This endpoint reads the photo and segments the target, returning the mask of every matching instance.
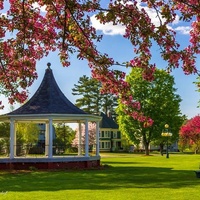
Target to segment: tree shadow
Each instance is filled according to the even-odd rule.
[[[54,191],[75,189],[94,190],[110,190],[120,188],[168,188],[172,189],[183,188],[194,186],[200,183],[200,179],[196,178],[194,171],[184,170],[173,170],[172,168],[142,167],[133,167],[123,166],[111,167],[109,166],[104,169],[96,170],[87,170],[73,171],[67,170],[50,172],[46,171],[39,171],[27,173],[21,173],[11,174],[7,173],[3,175],[1,175],[0,179],[1,191],[13,191],[17,192],[34,191]]]

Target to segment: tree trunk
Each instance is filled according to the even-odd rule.
[[[163,157],[163,153],[164,145],[163,143],[160,143],[160,153]]]
[[[146,137],[145,130],[142,135],[143,135],[143,142],[145,150],[145,155],[149,155],[149,146],[150,142],[149,141]]]
[[[147,142],[144,143],[145,151],[145,155],[149,155],[149,143]]]
[[[197,146],[195,149],[195,152],[193,153],[197,154],[199,149]]]

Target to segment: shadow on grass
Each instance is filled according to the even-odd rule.
[[[113,161],[107,161],[102,163],[105,163],[103,164],[113,165],[114,163],[114,165],[118,164],[123,165],[132,165],[137,164],[146,163],[148,162],[132,162],[126,161],[128,162],[120,161],[119,162]]]
[[[125,166],[119,167],[120,166],[115,167],[107,166],[105,169],[99,170],[66,171],[43,172],[39,171],[27,173],[20,173],[12,174],[6,173],[0,176],[1,191],[14,191],[18,192],[33,191],[50,191],[83,189],[86,190],[109,190],[121,188],[169,188],[173,189],[180,188],[195,186],[200,183],[200,179],[196,178],[194,171],[178,170],[173,170],[169,168],[143,167],[129,167]]]

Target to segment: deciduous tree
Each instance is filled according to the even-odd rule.
[[[174,78],[163,70],[156,70],[154,76],[155,76],[154,80],[150,82],[143,79],[141,75],[143,71],[139,68],[134,68],[131,72],[127,77],[127,81],[131,87],[130,93],[135,97],[132,101],[133,104],[139,101],[138,108],[142,114],[138,117],[138,113],[133,110],[132,107],[128,107],[126,103],[120,100],[119,106],[117,109],[119,127],[120,131],[128,137],[132,141],[136,144],[140,143],[141,140],[144,145],[146,154],[147,156],[149,153],[149,144],[154,141],[161,139],[162,128],[163,129],[166,123],[170,124],[171,130],[173,132],[172,141],[176,140],[178,137],[178,131],[182,123],[182,119],[179,106],[180,106],[181,98],[177,93],[176,95],[176,90],[174,87]],[[145,116],[149,117],[150,121],[146,121],[146,117],[142,117]],[[140,117],[139,122],[137,119]]]
[[[4,123],[0,123],[0,138],[6,138],[4,137],[9,138],[10,136],[10,124],[6,122],[2,122]]]
[[[9,144],[10,139],[9,141],[10,135],[10,124],[6,122],[2,122],[1,124],[0,122],[0,154],[4,149],[4,153],[8,153],[9,151],[9,145],[10,143]]]
[[[31,123],[17,123],[16,129],[17,141],[17,145],[24,145],[25,151],[26,149],[26,154],[28,154],[30,149],[31,148],[33,144],[37,142],[39,137],[39,128],[37,124]]]

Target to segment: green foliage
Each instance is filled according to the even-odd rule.
[[[28,154],[32,146],[32,144],[36,143],[38,141],[39,133],[39,128],[37,124],[31,123],[17,123],[16,128],[17,144],[19,148],[18,149],[17,151],[20,155],[23,148],[24,152],[24,154]],[[21,150],[21,146],[22,144],[22,148]]]
[[[199,76],[195,79],[197,80],[193,83],[196,85],[198,93],[199,91],[200,93],[200,76]],[[198,109],[200,106],[200,100],[198,103]]]
[[[16,128],[17,141],[17,145],[23,145],[23,147],[25,150],[25,154],[28,154],[30,149],[32,145],[38,141],[39,133],[39,128],[37,124],[31,123],[17,123]]]
[[[38,140],[39,134],[39,128],[37,124],[31,123],[17,123],[17,124],[16,128],[17,140],[22,142],[23,143],[27,144],[34,143]]]
[[[0,123],[0,138],[9,138],[10,134],[10,123],[2,122],[4,123]]]
[[[64,151],[65,151],[65,150],[67,146],[70,147],[72,142],[73,141],[75,137],[76,131],[75,131],[70,127],[64,123],[59,123],[55,125],[56,140],[55,138],[54,143],[54,144]]]
[[[0,154],[8,154],[9,150],[10,140],[9,141],[10,135],[10,124],[5,122],[1,123],[0,124]]]
[[[4,155],[9,153],[9,148],[10,142],[9,138],[0,138],[0,154],[3,154]]]
[[[136,120],[124,113],[124,108],[128,109],[129,111],[133,112],[132,108],[127,107],[125,104],[119,103],[117,110],[119,127],[121,132],[137,145],[141,140],[145,146],[146,154],[148,154],[148,147],[151,142],[163,143],[163,139],[161,136],[162,130],[167,122],[170,126],[170,131],[174,134],[171,138],[172,142],[178,139],[178,132],[181,125],[183,121],[183,117],[180,112],[180,108],[179,108],[181,100],[180,96],[176,93],[176,89],[172,86],[174,86],[174,78],[167,73],[163,70],[156,70],[154,80],[151,82],[147,81],[142,78],[142,70],[138,68],[133,68],[129,75],[127,77],[127,82],[131,85],[131,89],[130,93],[134,98],[134,100],[139,101],[141,106],[141,112],[146,116],[150,117],[154,121],[153,126],[145,128],[143,123]]]
[[[82,96],[76,100],[76,106],[82,109],[87,113],[95,114],[99,114],[101,111],[105,113],[106,113],[111,110],[114,115],[114,109],[117,105],[117,101],[116,97],[110,94],[101,94],[101,83],[96,80],[97,79],[87,77],[85,74],[84,76],[80,77],[78,83],[79,84],[75,84],[73,89],[71,90],[73,91],[72,94],[75,95]]]

